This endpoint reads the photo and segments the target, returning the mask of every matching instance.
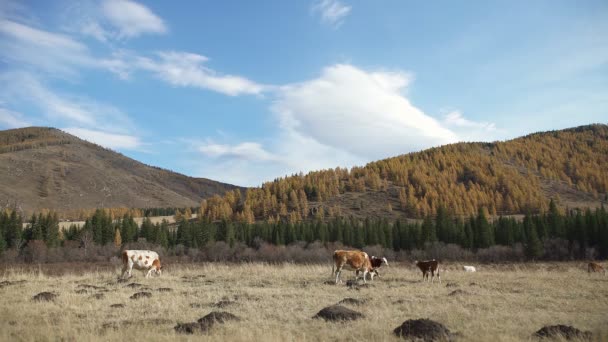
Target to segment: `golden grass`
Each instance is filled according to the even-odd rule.
[[[212,311],[228,311],[240,317],[242,321],[216,325],[203,338],[212,341],[285,341],[328,340],[397,341],[391,331],[407,319],[428,318],[440,322],[467,341],[510,341],[531,340],[531,334],[545,325],[565,324],[593,332],[596,340],[608,340],[608,277],[598,274],[588,275],[581,264],[572,263],[498,266],[481,266],[478,273],[463,273],[456,264],[444,267],[441,284],[422,283],[420,273],[409,265],[395,265],[381,270],[381,278],[374,281],[372,286],[355,291],[345,287],[325,284],[331,277],[330,265],[271,265],[257,263],[236,265],[216,264],[187,265],[168,267],[162,277],[146,279],[138,270],[129,281],[151,288],[152,298],[133,300],[128,297],[139,291],[116,281],[120,271],[118,264],[115,272],[95,272],[79,275],[48,276],[43,273],[13,269],[6,271],[0,281],[26,280],[23,284],[8,285],[0,288],[0,341],[35,341],[57,340],[80,341],[115,340],[195,340],[201,336],[176,334],[173,329],[177,322],[192,322]],[[310,318],[320,310],[347,297],[367,300],[367,304],[358,306],[345,305],[367,316],[363,320],[341,323],[332,323]],[[55,292],[59,297],[53,302],[33,302],[31,297],[43,291]],[[76,293],[84,284],[106,287],[108,291],[90,290],[85,294]],[[236,302],[221,309],[212,306],[221,299]],[[110,304],[124,303],[126,308],[111,308]],[[354,274],[345,270],[343,280],[351,278]],[[449,296],[456,289],[463,290],[465,294]],[[104,299],[91,298],[95,293],[104,293]],[[161,287],[171,288],[172,292],[158,292]],[[446,287],[447,282],[456,283],[458,287]]]

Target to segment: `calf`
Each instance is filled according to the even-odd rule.
[[[603,266],[602,267],[599,263],[593,262],[589,262],[588,265],[588,273],[597,273],[602,272],[605,276],[606,272],[606,271]]]
[[[388,266],[388,262],[386,258],[385,257],[381,258],[380,258],[373,256],[370,259],[371,271],[369,272],[372,282],[373,280],[374,275],[379,277],[378,269],[385,265]],[[359,272],[360,271],[356,271],[356,275],[358,278]]]
[[[145,277],[148,278],[153,272],[159,276],[162,274],[162,268],[159,256],[157,252],[146,250],[125,250],[122,254],[123,267],[122,271],[123,273],[123,278],[127,277],[127,278],[131,277],[131,270],[134,268],[140,270],[147,271]]]
[[[463,266],[464,271],[467,272],[476,272],[476,268],[473,266]]]
[[[423,281],[428,279],[429,272],[431,275],[431,284],[433,281],[435,276],[435,272],[437,273],[437,277],[439,281],[440,284],[441,280],[439,272],[438,263],[439,262],[434,259],[433,260],[423,261],[415,261],[415,265],[422,271],[423,277]]]
[[[336,250],[333,255],[332,275],[335,275],[335,281],[337,285],[340,281],[340,275],[343,268],[350,270],[356,271],[358,275],[359,271],[363,272],[363,280],[366,284],[366,275],[372,271],[370,260],[367,253],[360,251],[356,251]],[[372,278],[373,281],[373,275]]]

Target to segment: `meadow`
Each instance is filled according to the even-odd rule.
[[[545,325],[564,324],[592,332],[596,341],[608,340],[608,276],[587,273],[583,262],[554,263],[479,265],[477,273],[464,273],[461,264],[455,263],[441,266],[442,283],[423,283],[420,272],[410,264],[390,264],[371,285],[353,288],[345,284],[355,273],[343,271],[344,284],[332,285],[331,264],[286,264],[243,263],[167,264],[162,276],[145,279],[142,272],[134,270],[134,276],[125,282],[118,282],[120,264],[103,267],[63,264],[58,272],[57,267],[51,272],[52,264],[37,267],[7,266],[0,268],[0,341],[25,341],[170,340],[249,341],[398,341],[391,331],[407,319],[429,318],[444,325],[464,341],[512,341],[533,340],[532,334]],[[239,317],[240,321],[217,324],[204,334],[188,335],[175,333],[174,326],[179,323],[192,322],[213,311],[227,311]],[[365,302],[359,305],[343,304],[347,307],[364,314],[365,318],[356,321],[332,322],[311,318],[320,310],[346,298],[354,298]],[[58,295],[51,301],[34,301],[32,296],[45,291]],[[131,299],[132,295],[141,291],[151,293],[151,297]]]

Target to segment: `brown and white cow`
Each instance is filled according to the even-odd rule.
[[[159,276],[162,274],[162,268],[159,256],[157,252],[146,250],[125,250],[122,254],[123,267],[122,272],[123,278],[132,276],[130,271],[134,268],[140,270],[147,271],[145,277],[148,278],[153,272]]]
[[[386,258],[384,257],[380,258],[373,256],[370,259],[370,261],[371,269],[369,273],[372,281],[374,276],[378,276],[379,277],[378,269],[385,265],[388,266],[388,262]],[[356,275],[358,278],[359,274],[359,271],[356,271]]]
[[[431,283],[433,282],[435,275],[435,271],[440,282],[441,284],[441,280],[439,272],[439,266],[438,268],[439,263],[434,258],[433,260],[421,261],[415,261],[415,265],[422,271],[423,277],[423,281],[428,279],[429,272],[431,275]]]
[[[366,275],[373,270],[372,269],[369,257],[366,252],[358,251],[336,250],[333,255],[332,275],[335,275],[335,281],[337,285],[341,281],[340,278],[341,271],[345,268],[357,272],[356,277],[359,271],[363,273],[363,281],[366,282]],[[372,279],[373,281],[373,274]]]
[[[589,262],[588,265],[588,273],[597,273],[601,272],[605,274],[606,274],[606,271],[603,266],[602,267],[599,263],[593,262]]]

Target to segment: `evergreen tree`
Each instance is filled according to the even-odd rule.
[[[527,240],[525,246],[525,250],[526,256],[530,259],[535,260],[540,257],[543,253],[543,247],[537,233],[536,228],[532,220],[530,220],[526,227],[526,232]]]
[[[476,219],[475,226],[476,231],[475,248],[487,248],[494,245],[493,237],[492,228],[487,219],[486,213],[486,209],[482,207],[478,211],[478,215]]]

